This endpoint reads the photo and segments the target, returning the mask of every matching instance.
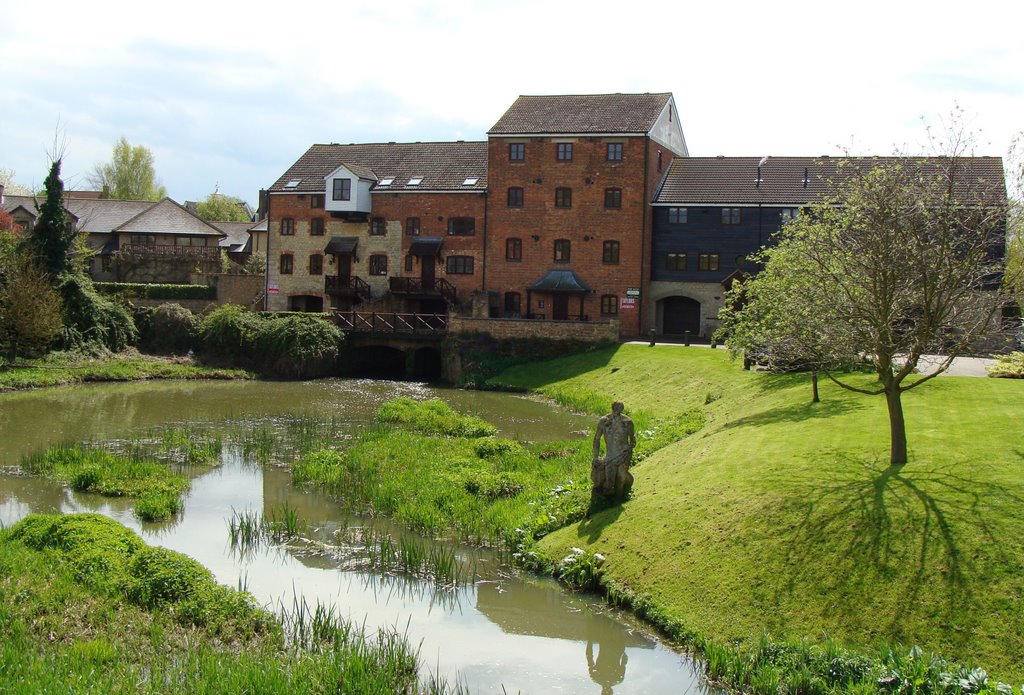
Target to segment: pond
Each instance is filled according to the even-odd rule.
[[[0,396],[0,510],[0,522],[8,526],[31,512],[99,512],[133,528],[148,542],[188,554],[210,569],[222,584],[244,586],[271,609],[291,607],[296,600],[332,605],[339,614],[370,630],[395,627],[419,647],[424,667],[467,685],[472,692],[562,692],[671,693],[708,691],[688,659],[657,642],[638,622],[591,597],[568,593],[553,582],[519,573],[494,552],[459,545],[453,547],[459,564],[472,570],[472,579],[453,587],[440,587],[431,581],[370,571],[318,546],[264,544],[242,553],[231,545],[227,522],[235,512],[271,513],[285,503],[308,524],[308,536],[331,546],[354,533],[385,532],[397,538],[405,532],[383,521],[354,516],[327,495],[293,486],[287,469],[250,461],[240,446],[225,444],[219,466],[189,468],[194,475],[182,516],[162,524],[142,523],[133,516],[131,502],[75,492],[51,481],[19,475],[14,468],[22,456],[55,444],[83,441],[116,441],[164,426],[201,423],[217,428],[273,427],[287,418],[315,417],[349,433],[370,422],[379,403],[396,396],[439,397],[500,427],[503,436],[538,441],[578,436],[593,423],[538,400],[515,395],[434,389],[420,384],[363,380],[325,380],[312,382],[176,382],[92,385]]]

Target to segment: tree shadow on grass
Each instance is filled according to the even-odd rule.
[[[784,422],[797,422],[815,418],[828,418],[863,409],[867,406],[861,399],[832,399],[816,403],[806,402],[775,408],[757,413],[728,422],[722,427],[726,430],[741,427],[753,427]]]
[[[1024,484],[1006,484],[973,477],[955,465],[910,464],[897,467],[844,454],[830,454],[826,456],[841,463],[837,478],[823,484],[822,476],[776,481],[791,501],[788,511],[799,511],[801,520],[787,537],[789,579],[779,585],[775,601],[777,606],[815,586],[815,592],[827,585],[832,610],[842,615],[841,622],[891,640],[913,641],[916,635],[904,633],[904,626],[928,622],[942,627],[945,639],[958,647],[971,648],[978,619],[975,592],[986,587],[986,578],[1019,563],[1020,511],[1024,502]],[[878,615],[867,602],[875,593],[902,593],[885,615]],[[1015,453],[1024,461],[1024,451]]]

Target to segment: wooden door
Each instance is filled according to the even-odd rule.
[[[424,291],[432,291],[435,286],[435,257],[431,256],[421,256],[421,276],[422,286]]]
[[[351,264],[352,258],[350,254],[342,254],[337,256],[338,270],[338,277],[343,279],[342,286],[347,286],[349,280],[351,276]]]
[[[555,320],[568,320],[568,315],[569,295],[560,293],[553,295],[552,308],[552,318]]]

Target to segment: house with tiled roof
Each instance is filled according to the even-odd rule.
[[[651,237],[650,202],[672,160],[688,153],[673,97],[668,93],[625,94],[520,96],[488,132],[490,201],[488,205],[487,288],[498,302],[493,314],[507,318],[522,317],[543,320],[618,320],[620,336],[636,336],[646,323],[640,298],[646,295]]]
[[[71,196],[65,198],[65,208],[75,229],[86,237],[86,243],[94,253],[90,274],[97,281],[112,281],[185,283],[193,272],[219,272],[221,254],[219,243],[226,235],[169,198],[158,201],[131,201]],[[5,196],[3,205],[25,229],[33,224],[38,215],[35,196]]]
[[[267,191],[268,250],[267,307],[272,310],[346,310],[373,304],[388,310],[439,313],[468,300],[471,293],[483,287],[483,246],[487,184],[487,143],[458,141],[431,143],[316,144],[309,148]]]
[[[797,217],[806,206],[823,201],[833,190],[834,184],[864,168],[900,161],[929,172],[949,165],[949,158],[835,157],[718,157],[686,157],[673,161],[652,202],[653,238],[649,292],[645,295],[646,313],[658,335],[711,337],[720,325],[717,315],[724,305],[724,295],[733,280],[743,273],[756,271],[747,259],[758,250],[771,243],[786,222]],[[959,157],[958,193],[966,195],[980,192],[995,204],[1006,204],[1002,162],[998,157]]]

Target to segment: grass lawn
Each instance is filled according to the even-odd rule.
[[[705,426],[694,435],[659,450],[633,470],[636,480],[630,501],[544,537],[539,547],[555,559],[576,546],[605,555],[604,582],[650,600],[687,631],[717,642],[756,641],[761,635],[821,642],[827,637],[872,653],[881,644],[918,645],[950,659],[980,665],[1001,680],[1019,684],[1024,675],[1024,384],[1014,380],[943,377],[904,395],[911,462],[901,467],[888,466],[888,427],[884,399],[855,394],[823,381],[820,404],[811,404],[809,376],[748,373],[724,351],[683,347],[628,345],[512,369],[492,379],[491,384],[532,389],[597,413],[617,398],[639,422],[651,417],[668,418],[699,406],[705,414]]]
[[[93,358],[67,353],[52,353],[43,358],[18,362],[16,366],[4,365],[0,370],[0,392],[7,391],[101,381],[129,381],[151,379],[239,379],[254,378],[253,374],[243,370],[211,368],[197,365],[188,360],[184,361],[138,354],[127,354]]]

